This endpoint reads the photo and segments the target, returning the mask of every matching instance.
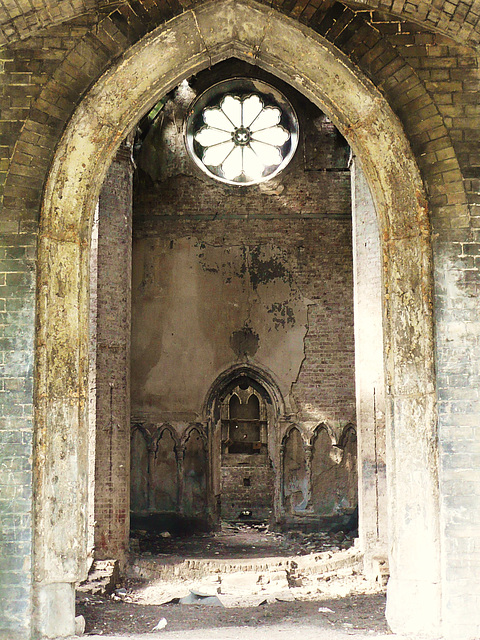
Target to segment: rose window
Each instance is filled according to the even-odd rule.
[[[248,79],[233,79],[214,86],[199,98],[192,109],[187,125],[187,145],[194,160],[207,174],[223,182],[240,185],[251,185],[267,180],[278,174],[289,162],[296,148],[298,135],[297,120],[292,108],[283,95],[277,90],[262,82]]]

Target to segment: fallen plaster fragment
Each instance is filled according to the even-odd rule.
[[[163,629],[166,627],[167,623],[167,621],[165,617],[161,618],[157,624],[152,630],[152,632],[158,631]]]
[[[224,606],[220,600],[217,595],[212,595],[194,591],[190,589],[190,593],[186,596],[178,600],[179,604],[200,604],[214,606]]]
[[[83,615],[80,615],[75,617],[75,635],[77,636],[81,636],[84,634],[85,630],[85,619]]]

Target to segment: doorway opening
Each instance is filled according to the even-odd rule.
[[[347,131],[349,123],[356,123],[355,139],[362,154],[362,158],[365,162],[365,169],[369,177],[369,181],[375,191],[375,200],[379,207],[379,218],[384,226],[382,230],[382,245],[386,253],[388,249],[390,261],[386,264],[385,278],[386,282],[385,287],[389,288],[389,295],[385,305],[391,310],[396,310],[399,304],[397,298],[393,293],[398,282],[397,273],[403,273],[409,282],[420,279],[429,291],[430,264],[426,250],[421,242],[420,234],[408,240],[412,250],[408,273],[404,274],[404,270],[401,265],[399,256],[401,252],[395,253],[398,248],[395,236],[388,236],[389,226],[394,226],[408,216],[407,212],[414,211],[420,216],[418,194],[423,194],[421,184],[413,159],[397,122],[388,107],[374,89],[362,83],[348,65],[342,65],[327,46],[317,42],[302,33],[302,37],[311,45],[317,59],[320,55],[328,58],[329,64],[343,76],[348,76],[344,85],[336,82],[332,84],[332,80],[324,76],[325,65],[320,63],[312,65],[308,72],[313,76],[305,92],[312,96],[317,104],[324,106],[343,130]],[[79,112],[72,120],[72,124],[68,130],[70,137],[66,136],[63,142],[52,170],[45,198],[45,221],[42,233],[42,242],[46,242],[48,227],[59,201],[64,197],[63,204],[66,212],[64,217],[68,218],[67,213],[72,216],[72,220],[79,222],[81,216],[85,212],[90,216],[93,209],[93,204],[96,197],[95,189],[84,186],[89,182],[85,180],[81,183],[75,197],[65,197],[67,189],[72,189],[71,183],[72,181],[75,189],[77,183],[74,178],[76,169],[76,164],[79,160],[78,152],[75,156],[75,130],[74,126],[78,119],[83,116],[86,107],[79,107]],[[81,152],[85,154],[80,160],[87,162],[83,166],[94,175],[96,166],[101,164],[98,151],[105,148],[109,144],[107,156],[111,158],[116,143],[106,131],[108,127],[103,130],[101,135],[93,125],[92,127],[86,122],[82,135],[92,142],[91,148],[83,146]],[[396,377],[392,381],[391,390],[395,398],[395,394],[400,393],[399,389],[405,390],[400,383],[403,378],[408,378],[410,369],[401,367],[404,365],[414,366],[409,358],[402,350],[402,345],[399,341],[395,341],[395,331],[390,327],[385,327],[386,345],[391,347],[392,361],[388,363],[390,368],[387,374],[397,373]],[[392,553],[396,554],[394,557],[403,558],[402,553],[406,554],[399,566],[407,566],[419,557],[413,551],[409,551],[407,547],[410,543],[407,536],[402,534],[402,516],[405,505],[402,495],[398,494],[395,499],[391,495],[390,504],[395,506],[392,516],[393,530],[399,533],[398,543]],[[395,428],[393,432],[394,440],[391,444],[391,454],[396,461],[399,448],[397,440],[400,434],[413,428],[414,417],[413,410],[408,406],[402,404],[402,413],[401,420],[398,414],[400,404],[392,403],[392,412],[391,421],[395,423]],[[45,283],[47,297],[53,312],[45,315],[43,307],[39,307],[39,316],[42,321],[41,325],[47,333],[54,335],[56,331],[48,331],[53,328],[60,329],[58,318],[64,317],[60,314],[55,315],[54,311],[60,303],[56,299],[50,281],[46,276],[48,269],[42,266],[40,277],[42,283]],[[426,305],[425,309],[415,297],[411,305],[414,310],[418,310],[418,318],[422,318],[415,325],[415,331],[418,327],[418,340],[428,351],[431,334],[429,330],[431,319]],[[52,545],[47,547],[37,535],[36,544],[36,562],[42,564],[44,557],[51,555],[63,556],[60,552],[70,539],[64,540],[60,537],[49,537],[48,540],[53,540]],[[85,323],[79,322],[84,320],[86,305],[85,300],[80,300],[81,304],[78,309],[78,318],[79,324],[64,326],[65,343],[67,346],[75,342],[75,331],[82,331],[81,337],[85,338]],[[396,613],[408,605],[401,605],[403,601],[399,594],[407,594],[408,580],[403,580],[398,570],[393,581],[392,594],[392,603],[395,602],[397,606]],[[278,381],[283,394],[285,388],[294,386],[298,387],[300,381],[290,376],[296,369],[297,359],[293,358],[286,370],[285,376]],[[63,263],[61,257],[61,240],[51,239],[50,250],[52,269],[60,268]],[[78,421],[79,427],[78,436],[72,430],[72,452],[80,452],[80,448],[86,434],[83,428],[82,413],[78,412]],[[44,417],[60,416],[60,412],[54,413],[55,408],[48,398],[39,410],[39,430],[43,429],[45,423]],[[71,576],[68,580],[67,577],[74,574],[62,575],[60,569],[55,579],[55,584],[59,585],[57,590],[62,589],[66,596],[70,593],[68,585],[71,585]],[[155,97],[150,93],[144,96],[145,90],[143,83],[137,92],[144,92],[137,98],[145,112],[153,102]],[[408,486],[409,478],[409,469],[404,470],[398,465],[394,465],[391,472],[395,474],[394,488],[398,485],[398,477],[402,477]],[[52,579],[49,573],[48,576],[36,586],[37,591],[47,598],[51,592],[49,585]],[[71,500],[77,504],[83,504],[84,492],[84,485],[83,478],[80,473],[79,480],[79,488],[77,493],[71,495]],[[425,377],[428,373],[427,365],[423,366],[422,362],[415,360],[414,365],[424,369],[425,376],[421,378],[421,393],[427,396],[430,392]],[[417,535],[415,539],[416,547],[422,547],[422,540],[434,538],[432,533],[436,520],[432,519],[432,526],[421,535]],[[44,508],[42,500],[37,500],[37,516],[40,523],[48,521],[48,509]],[[429,580],[431,585],[437,584],[434,579],[430,580],[431,576],[430,566],[426,559],[424,564],[414,575],[429,575],[422,581]],[[281,186],[272,190],[262,191],[262,195],[277,196],[279,201],[275,204],[280,205],[276,210],[277,214],[283,202]],[[292,81],[303,90],[303,78],[308,76],[307,69],[299,70],[299,75],[291,74]],[[123,121],[120,113],[122,102],[111,99],[112,113],[111,118],[116,118],[119,111],[118,122]],[[285,32],[289,32],[289,43],[298,42],[300,35],[296,33],[294,26],[289,24],[285,24]],[[428,486],[434,486],[435,476],[425,466],[418,467],[425,476],[425,480]],[[282,59],[283,51],[279,49],[273,56],[275,62],[264,62],[262,58],[258,58],[262,65],[272,70],[276,68],[276,56]],[[259,264],[258,253],[250,251],[250,245],[246,245],[244,253],[249,258],[250,264]],[[163,90],[168,91],[172,86],[165,80],[157,78],[158,92],[157,96],[161,94]],[[72,389],[81,383],[80,371],[83,360],[81,352],[79,360],[78,380],[74,380],[75,371],[72,367]],[[81,267],[79,271],[80,275],[84,274],[86,267],[85,253],[80,252],[77,257],[77,261]],[[317,415],[309,415],[311,419],[309,429],[315,429],[323,420]],[[40,381],[44,380],[46,371],[43,360],[39,359],[38,367]],[[260,212],[257,207],[248,208],[249,200],[245,198],[243,211],[240,207],[242,215],[251,211]],[[393,147],[390,143],[392,139],[400,141],[401,154],[397,154],[392,151]],[[409,309],[402,309],[404,323],[409,323],[409,319],[414,312]],[[147,391],[150,396],[151,405],[155,405],[155,389],[149,388],[147,383]],[[216,375],[225,367],[224,363],[214,359]],[[252,323],[245,323],[241,330],[251,330],[253,334],[258,333]],[[70,182],[61,180],[59,175],[64,173],[64,169],[69,171],[68,175],[73,178]],[[290,416],[296,412],[297,407],[292,403],[286,410],[285,415]],[[109,79],[112,75],[123,73],[122,67],[117,65],[115,69],[107,74]],[[249,342],[249,350],[246,357],[253,357],[251,351],[255,351],[255,339]],[[73,294],[75,287],[73,280],[66,283],[66,291]],[[184,428],[191,426],[191,415],[183,415]],[[268,263],[271,256],[268,252],[260,255],[260,262]],[[282,438],[292,425],[291,423],[281,425],[281,434]],[[143,358],[148,365],[150,353],[148,347],[143,349]],[[371,139],[373,135],[371,122],[374,121],[374,129],[377,133],[375,137],[375,149],[372,148]],[[52,346],[48,340],[44,343],[47,355],[53,353]],[[346,109],[339,109],[336,103],[340,93]],[[147,259],[144,264],[153,268],[149,272],[157,277],[159,271],[155,272],[155,264],[149,264]],[[133,121],[131,114],[124,114],[126,119],[125,130]],[[191,255],[195,252],[189,251],[189,242],[184,242],[183,247],[186,255]],[[263,340],[259,340],[259,346],[254,356],[260,358]],[[309,307],[307,300],[297,299],[298,305],[297,309],[303,305]],[[202,381],[203,388],[207,389],[213,376]],[[50,472],[49,467],[39,472],[42,481],[43,475],[48,476]],[[281,229],[282,236],[290,238],[295,237],[294,233],[286,234],[285,229]],[[222,246],[222,236],[211,245],[215,247]],[[425,413],[425,422],[430,424],[432,412]],[[112,455],[112,464],[109,470],[112,474],[117,469]],[[147,276],[142,284],[146,290],[151,281]],[[123,524],[129,520],[124,512],[119,519]],[[156,39],[152,37],[147,44],[153,46],[158,44]],[[71,148],[72,153],[60,154],[64,147]],[[400,182],[402,186],[402,197],[396,197]],[[325,251],[325,238],[316,235],[317,243],[320,238]],[[306,329],[306,322],[298,322],[295,326]],[[355,87],[356,91],[346,92],[344,86]],[[299,431],[303,437],[306,432],[303,426],[299,424]],[[273,271],[278,276],[286,271],[281,268]],[[59,165],[58,158],[65,158],[65,167]],[[210,204],[214,201],[218,201],[218,191],[211,198]],[[291,344],[298,347],[298,335],[296,335]],[[177,78],[182,76],[182,71],[175,71],[173,77]],[[302,246],[296,246],[297,254],[302,255]],[[272,21],[277,22],[282,22],[282,18],[273,16]],[[96,180],[95,185],[100,181],[104,171],[100,171],[99,176]],[[294,167],[292,160],[286,170],[292,171]],[[40,487],[51,486],[47,483],[38,481]],[[197,362],[193,362],[192,371],[197,372]],[[392,175],[406,179],[405,181],[392,179]],[[119,85],[115,83],[110,85],[110,90],[112,91]],[[175,245],[175,238],[168,238],[169,244],[173,240],[172,249]],[[385,132],[386,137],[384,141],[382,135],[378,135],[378,131]],[[67,488],[62,485],[57,490],[66,492]],[[133,55],[130,66],[135,65],[136,59]],[[289,287],[293,283],[287,278],[285,284]],[[278,225],[278,219],[275,219],[277,232],[282,225]],[[435,556],[436,548],[433,544],[431,553]],[[309,335],[310,344],[314,343],[313,335]],[[254,269],[252,283],[257,282]],[[333,256],[326,251],[325,255],[331,260]],[[111,513],[116,519],[117,513],[116,508]],[[404,599],[408,603],[412,603],[412,597]],[[208,340],[199,343],[208,347]],[[208,329],[202,333],[205,337],[209,335]],[[195,281],[194,281],[190,291],[195,291]],[[285,354],[280,348],[275,353]],[[286,341],[279,341],[279,347],[283,345]],[[285,252],[289,255],[296,255],[295,252]],[[249,278],[252,274],[252,270],[248,268]],[[197,312],[204,309],[192,307]],[[189,316],[184,314],[183,319],[188,320]],[[326,376],[328,380],[332,381],[334,377]],[[411,465],[417,459],[412,456]],[[43,243],[42,245],[42,256],[45,252]],[[209,503],[209,511],[212,512],[212,505]],[[310,234],[305,234],[302,238],[308,238]],[[266,365],[269,369],[274,370],[273,366]],[[80,466],[81,474],[86,470]],[[231,333],[227,336],[229,345]],[[231,345],[236,346],[236,342],[232,340]],[[189,266],[188,260],[182,264]],[[430,501],[433,505],[435,501],[433,497]],[[431,567],[436,566],[432,559]],[[77,206],[81,200],[83,206]],[[205,354],[205,350],[202,350],[202,358]],[[132,399],[138,400],[132,393]],[[139,416],[139,420],[147,418],[145,417]],[[214,268],[208,273],[215,273]],[[306,333],[303,332],[302,343]],[[428,431],[421,430],[422,435]],[[84,230],[83,221],[80,227]],[[298,355],[298,351],[294,350],[294,354]],[[425,549],[431,548],[424,544]],[[246,243],[240,243],[243,248]],[[309,319],[309,309],[306,314]],[[172,397],[167,392],[166,397]],[[112,435],[117,432],[112,429]],[[191,68],[196,67],[192,62]],[[305,345],[309,342],[305,338]],[[308,441],[304,442],[308,448]],[[128,446],[121,450],[128,450]],[[246,12],[251,10],[245,7]],[[102,78],[101,85],[105,84]],[[80,518],[77,524],[79,529]],[[83,348],[85,340],[81,343]],[[433,494],[427,492],[429,497]],[[189,20],[189,15],[184,18]],[[168,203],[168,198],[163,201]],[[319,393],[319,398],[324,394]],[[286,314],[286,318],[292,317]],[[418,566],[412,564],[412,568]],[[282,39],[281,33],[278,38]],[[233,44],[228,51],[232,50]],[[197,316],[202,317],[200,312]],[[83,559],[79,558],[80,564]],[[274,185],[269,183],[268,187]],[[299,60],[298,65],[302,66]],[[250,260],[253,254],[253,261]],[[392,318],[393,314],[387,317]],[[201,67],[201,63],[196,66]],[[111,116],[106,114],[106,118]],[[426,329],[422,333],[422,328]],[[134,357],[138,357],[137,352]],[[123,503],[128,504],[128,500]],[[169,387],[168,392],[172,391]]]
[[[358,506],[341,491],[357,496],[355,477],[337,485],[338,499],[319,513],[317,494],[326,491],[318,479],[335,484],[336,466],[342,466],[344,429],[355,422],[353,274],[349,146],[325,114],[302,95],[277,78],[240,60],[229,59],[183,81],[147,114],[139,124],[134,145],[133,230],[131,403],[132,423],[153,434],[169,425],[175,443],[179,492],[175,510],[179,516],[193,516],[194,504],[214,529],[223,521],[263,522],[286,530],[293,527],[308,530],[348,519]],[[250,154],[262,149],[257,161],[258,182],[242,177],[246,164],[225,168],[231,153],[246,154],[247,145],[236,141],[236,125],[248,132]],[[314,434],[322,423],[332,434],[326,453],[332,463],[319,473],[312,493],[312,479],[321,441]],[[296,142],[286,167],[269,175],[268,159],[276,149],[280,159],[285,141],[294,136]],[[202,440],[191,470],[186,468],[185,432],[194,425]],[[192,504],[186,504],[188,483],[202,477]],[[288,462],[294,436],[296,464],[303,468],[302,480]],[[132,470],[138,466],[137,436],[132,445]],[[198,138],[206,146],[196,148],[196,162],[188,145]],[[208,164],[219,161],[215,170],[204,171],[198,157]],[[233,127],[232,141],[224,142],[228,126]],[[132,487],[132,509],[137,501],[137,489]],[[275,396],[261,383],[267,378]],[[263,178],[259,163],[266,162]]]
[[[220,458],[221,474],[220,497],[220,520],[230,522],[268,523],[272,517],[274,498],[274,475],[272,461],[272,452],[269,452],[269,429],[273,429],[271,412],[267,408],[273,404],[265,389],[250,377],[243,375],[233,380],[219,397],[221,433],[221,451]]]
[[[238,60],[228,60],[179,84],[144,116],[131,140],[136,170],[118,156],[103,188],[98,211],[98,246],[103,248],[92,267],[106,266],[96,279],[97,338],[103,335],[100,326],[110,327],[115,301],[99,306],[103,288],[114,294],[108,225],[115,216],[122,217],[118,195],[122,171],[129,174],[133,207],[130,216],[132,239],[132,288],[116,298],[131,301],[131,366],[129,407],[131,412],[130,457],[130,539],[123,569],[131,580],[140,577],[130,569],[135,565],[143,578],[163,576],[165,556],[201,558],[210,563],[212,553],[234,563],[264,555],[290,562],[292,556],[351,549],[358,532],[358,503],[355,413],[353,272],[349,145],[324,113],[285,83]],[[281,118],[282,103],[295,111],[296,152],[283,172],[253,185],[219,183],[192,160],[187,145],[188,119],[198,98],[214,87],[230,85],[226,77],[233,74],[242,90],[240,98],[227,94],[247,111],[247,102],[261,89],[258,119],[269,108],[268,118]],[[109,448],[113,448],[112,414],[120,387],[109,385],[106,402],[97,401],[98,424],[105,425]],[[97,380],[103,382],[111,375],[113,360],[96,356]],[[275,107],[268,106],[267,87],[274,86]],[[299,586],[303,579],[290,570],[290,584]],[[129,287],[123,270],[116,288]],[[145,568],[155,556],[158,569]],[[97,465],[97,477],[104,469],[103,462]],[[103,527],[97,516],[97,531]],[[108,537],[97,533],[97,541]]]

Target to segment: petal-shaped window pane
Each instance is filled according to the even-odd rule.
[[[278,148],[261,142],[252,141],[250,145],[253,150],[257,155],[262,162],[267,166],[278,166],[282,160],[282,156]]]
[[[247,177],[252,180],[257,180],[262,177],[265,166],[256,153],[249,146],[245,146],[243,150],[244,153],[243,160],[244,171]]]
[[[226,96],[222,102],[221,105],[222,110],[230,121],[234,127],[238,127],[242,126],[242,105],[240,99],[236,97],[230,96]]]
[[[231,138],[231,133],[229,132],[216,129],[209,127],[204,127],[196,133],[194,137],[197,142],[203,146],[206,147],[229,141]]]
[[[234,128],[231,122],[223,112],[221,109],[215,108],[206,108],[203,114],[204,121],[208,126],[226,131],[231,132]]]
[[[213,146],[206,149],[203,155],[203,161],[205,165],[216,166],[220,166],[230,153],[231,153],[235,146],[233,142],[229,141],[229,142],[224,143]]]
[[[233,180],[241,174],[243,169],[243,151],[242,147],[236,146],[223,163],[221,168],[225,178],[229,180]]]
[[[280,123],[281,114],[280,110],[274,107],[268,107],[263,110],[250,127],[250,130],[253,132],[263,129],[276,126]]]
[[[261,112],[263,108],[263,104],[258,95],[253,95],[246,98],[243,102],[243,126],[249,128]]]
[[[276,126],[277,127],[272,127],[255,132],[252,135],[252,139],[255,140],[280,147],[287,142],[290,137],[290,135],[288,131],[282,127]]]

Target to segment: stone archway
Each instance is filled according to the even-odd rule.
[[[182,79],[214,63],[234,56],[255,64],[290,83],[326,112],[354,149],[363,166],[376,205],[382,241],[386,383],[389,410],[388,443],[391,578],[388,595],[388,620],[395,631],[433,634],[438,631],[440,615],[440,580],[436,430],[431,292],[432,285],[428,214],[421,178],[400,123],[379,91],[334,47],[307,28],[269,8],[255,3],[224,1],[204,4],[175,18],[137,43],[93,86],[75,112],[58,147],[45,189],[40,230],[37,314],[35,493],[35,540],[34,571],[38,633],[65,636],[73,633],[74,583],[84,576],[86,552],[88,309],[88,258],[91,221],[103,180],[116,148],[142,115]],[[61,618],[47,620],[54,602],[66,612]]]

